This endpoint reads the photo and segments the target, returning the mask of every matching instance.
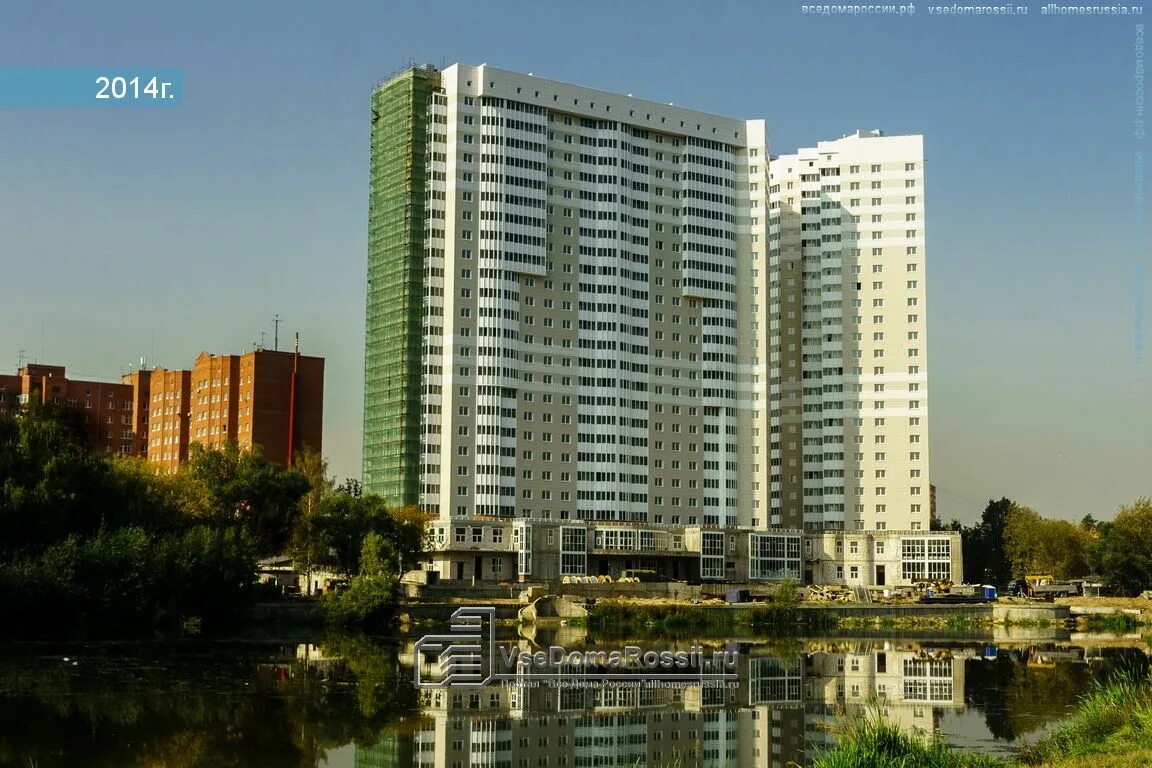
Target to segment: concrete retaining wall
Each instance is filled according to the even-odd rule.
[[[400,606],[399,613],[407,613],[411,619],[417,621],[434,621],[449,622],[454,611],[463,606],[457,603],[442,603],[424,602],[422,603],[405,603]],[[516,604],[496,604],[495,609],[495,619],[500,620],[515,620],[521,607]],[[475,605],[484,605],[484,601],[476,601]]]
[[[491,584],[474,585],[461,581],[442,581],[435,584],[404,584],[406,598],[435,601],[456,598],[466,599],[482,605],[484,600],[516,598],[520,592],[532,585],[526,584],[497,585]]]
[[[587,598],[655,598],[700,599],[702,587],[679,582],[618,583],[602,584],[566,584],[551,581],[548,585],[548,594],[569,595]]]
[[[1068,619],[1070,615],[1068,607],[1057,605],[1031,606],[1016,606],[992,604],[904,605],[826,605],[816,606],[801,605],[800,611],[820,611],[821,615],[842,618],[881,620],[888,618],[900,620],[921,619],[942,621],[953,617],[1001,624],[1006,622],[1017,623],[1032,623],[1062,621]]]
[[[1071,614],[1069,607],[1064,605],[1020,606],[1001,604],[991,605],[993,612],[993,621],[997,623],[1019,623],[1045,621],[1061,621],[1069,619]]]

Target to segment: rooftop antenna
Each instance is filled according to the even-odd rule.
[[[262,350],[264,349],[265,340],[266,332],[261,330],[260,335],[260,340],[259,349]]]
[[[18,350],[18,368],[23,368],[25,364],[27,357],[27,353],[25,349],[22,348]]]
[[[279,352],[278,341],[278,334],[279,326],[281,322],[279,314],[275,314],[274,317],[274,350]]]

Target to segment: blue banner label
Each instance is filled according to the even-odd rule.
[[[171,68],[114,68],[86,67],[78,68],[0,67],[0,109],[27,107],[169,107],[181,105],[183,97],[183,79],[181,70]]]

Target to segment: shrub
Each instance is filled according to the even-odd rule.
[[[388,565],[395,561],[395,552],[379,534],[370,533],[364,537],[360,557],[360,574],[352,579],[346,589],[326,594],[321,603],[326,619],[331,623],[345,626],[382,627],[392,619],[399,599],[399,585],[396,574]]]
[[[344,626],[357,626],[367,628],[379,628],[384,626],[393,618],[398,600],[398,584],[394,577],[387,575],[366,576],[362,575],[353,578],[346,589],[328,593],[321,599],[321,606],[327,621],[333,624]]]

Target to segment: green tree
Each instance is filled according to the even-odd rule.
[[[1015,577],[1023,577],[1028,574],[1051,574],[1058,578],[1075,578],[1084,576],[1089,570],[1088,557],[1093,545],[1092,535],[1082,527],[1065,520],[1049,520],[1027,507],[1014,506],[1008,516],[1005,526],[1005,548]]]
[[[326,617],[331,623],[349,626],[382,627],[391,619],[399,599],[399,573],[396,567],[398,555],[391,543],[375,532],[370,532],[364,537],[359,559],[360,567],[359,574],[352,578],[346,590],[329,593],[324,596],[322,604]]]
[[[350,576],[361,571],[360,559],[366,537],[375,533],[388,543],[394,556],[394,567],[397,571],[413,566],[427,546],[426,533],[427,516],[414,507],[391,511],[381,497],[372,494],[358,497],[338,492],[323,500],[316,512],[301,520],[294,539],[293,554],[307,569],[326,565]]]
[[[1041,540],[1041,529],[1044,522],[1037,512],[1030,508],[1013,504],[1006,518],[1003,532],[1005,553],[1012,569],[1012,575],[1018,579],[1029,573],[1045,573],[1051,570],[1035,564],[1039,559],[1043,544]]]
[[[162,474],[140,459],[88,452],[82,412],[34,403],[14,414],[0,414],[0,605],[4,606],[3,634],[71,632],[97,627],[123,632],[179,623],[179,618],[194,616],[210,621],[238,617],[251,601],[257,553],[281,553],[300,500],[311,486],[303,473],[278,469],[233,445],[220,450],[194,447],[192,463],[173,474]]]
[[[0,531],[0,559],[28,549],[47,546],[71,533],[92,534],[100,527],[101,503],[105,495],[108,467],[101,458],[88,453],[82,416],[72,409],[40,404],[34,400],[22,412],[0,414]]]
[[[300,514],[306,516],[316,511],[323,500],[334,492],[334,481],[328,474],[328,461],[323,455],[309,446],[295,454],[294,469],[306,478],[308,485],[308,490],[302,497],[300,501]]]
[[[363,490],[363,485],[360,480],[353,478],[347,478],[338,486],[337,491],[353,497],[360,497],[364,495]]]
[[[963,531],[962,536],[966,580],[970,582],[988,582],[1005,586],[1011,579],[1011,567],[1005,551],[1004,536],[1004,529],[1008,514],[1014,506],[1013,502],[1005,497],[997,501],[990,500],[983,513],[980,523]]]
[[[117,528],[123,526],[138,526],[154,531],[170,531],[181,530],[187,526],[190,516],[196,516],[206,507],[198,485],[188,482],[186,475],[160,473],[143,458],[113,455],[107,459],[108,469],[103,505],[100,511],[100,525],[105,528]]]
[[[188,462],[183,470],[207,492],[209,520],[217,524],[236,524],[248,531],[254,540],[261,555],[282,554],[287,548],[299,501],[310,490],[307,478],[298,471],[282,469],[263,460],[258,451],[241,449],[236,443],[229,443],[219,449],[194,443],[190,448]]]
[[[1112,524],[1101,524],[1102,531],[1099,546],[1099,570],[1105,582],[1111,590],[1124,595],[1136,595],[1152,586],[1152,499],[1142,496],[1132,504],[1120,508]]]

